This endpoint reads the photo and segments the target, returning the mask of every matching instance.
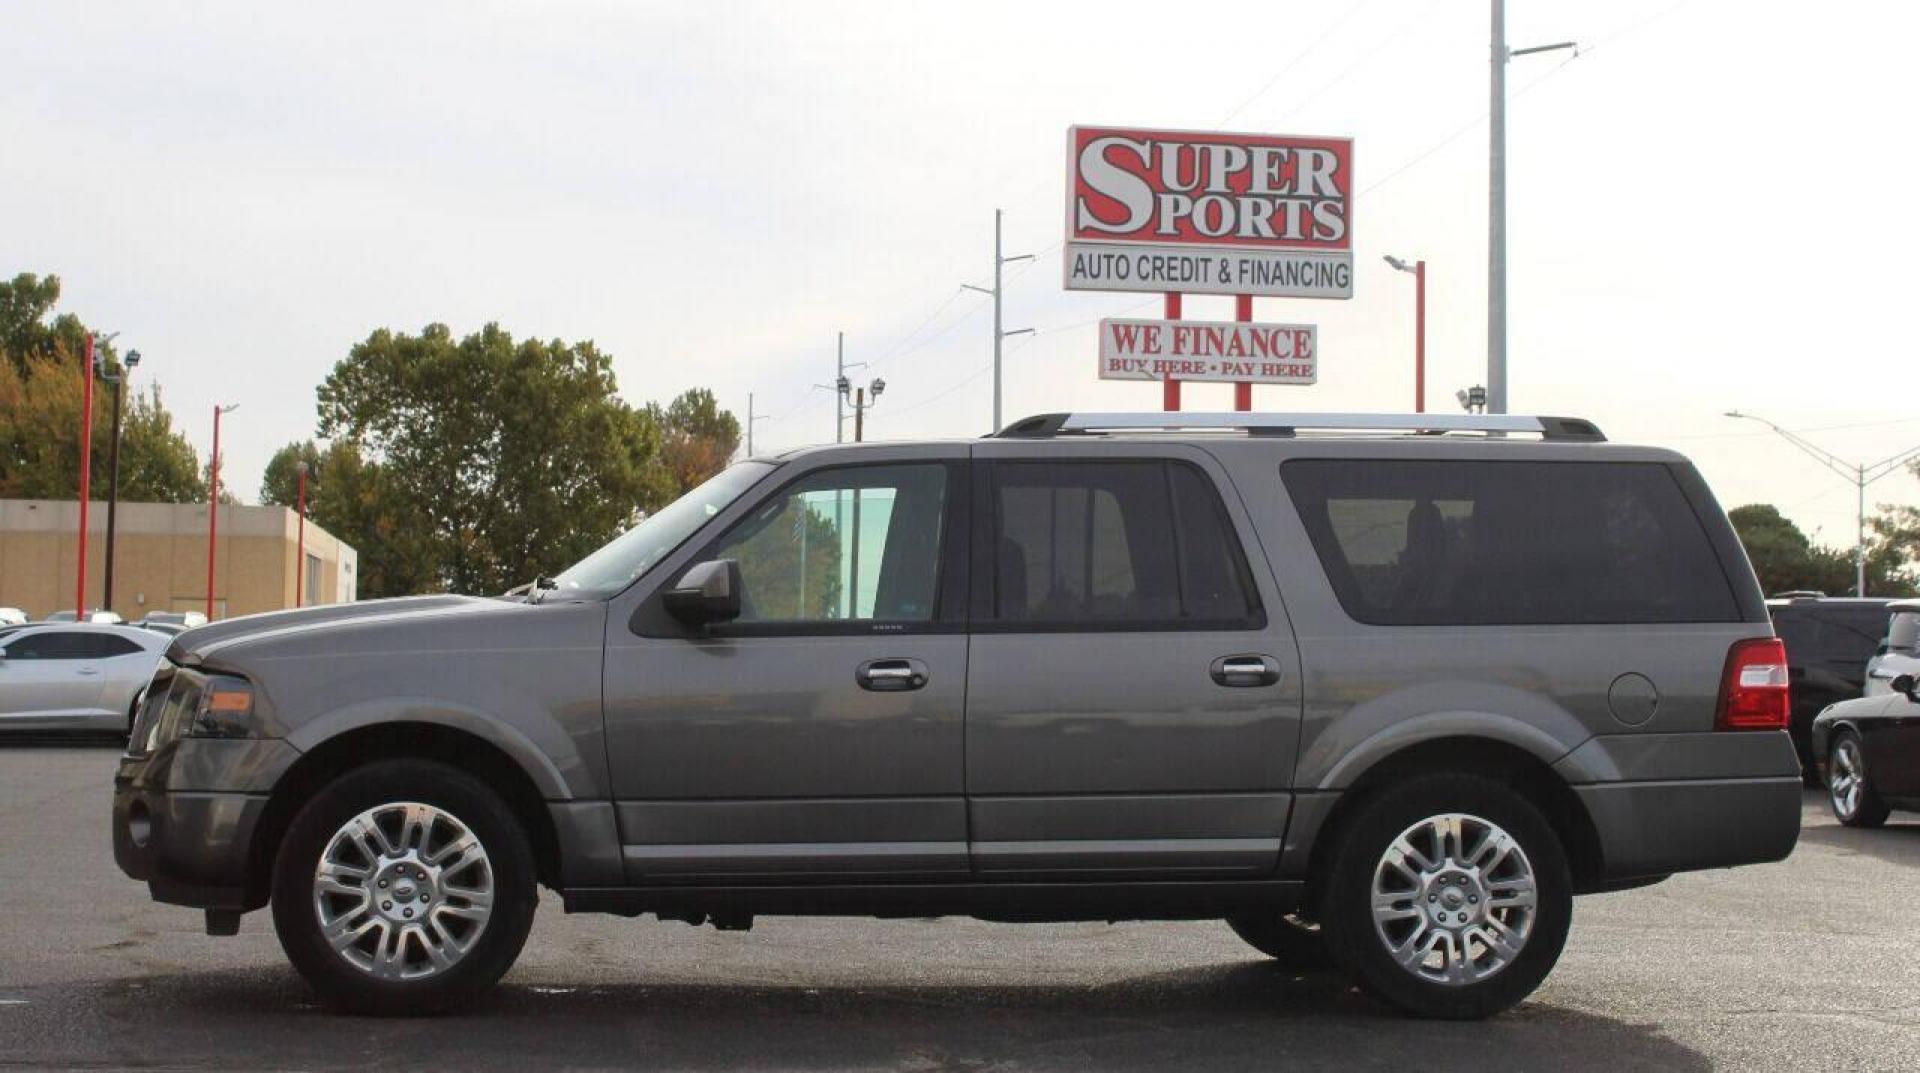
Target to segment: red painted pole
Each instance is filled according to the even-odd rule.
[[[295,567],[296,595],[295,608],[303,606],[305,572],[304,555],[304,531],[307,470],[305,463],[301,463],[298,468],[297,514],[298,515],[296,561]]]
[[[213,439],[213,449],[210,464],[209,513],[209,526],[205,615],[210,623],[214,619],[215,554],[217,533],[217,518],[219,491],[219,473],[220,459],[219,454],[220,424],[222,408],[216,403],[214,410]]]
[[[83,350],[83,392],[80,437],[78,553],[75,605],[77,621],[86,622],[86,578],[88,553],[92,409],[95,343],[92,333],[85,335]]]
[[[1252,382],[1236,382],[1234,386],[1234,407],[1236,411],[1245,412],[1252,410]],[[1243,323],[1252,322],[1252,295],[1237,295],[1236,300],[1236,320]]]
[[[1416,360],[1415,369],[1416,413],[1424,413],[1425,367],[1425,261],[1416,261]]]
[[[1181,391],[1181,381],[1169,378],[1163,381],[1163,411],[1168,412],[1177,412],[1182,408]],[[1181,318],[1182,310],[1182,296],[1174,291],[1165,294],[1165,320],[1177,320]]]

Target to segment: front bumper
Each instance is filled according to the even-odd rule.
[[[246,911],[267,903],[265,884],[251,881],[254,838],[270,801],[269,787],[300,754],[280,740],[180,740],[157,749],[151,756],[123,756],[115,780],[112,826],[115,861],[127,876],[147,883],[152,897],[163,902],[202,908]]]

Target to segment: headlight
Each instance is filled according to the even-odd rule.
[[[206,679],[200,689],[196,713],[188,733],[190,737],[241,738],[251,736],[251,720],[254,702],[253,686],[241,678],[230,676],[214,676]]]

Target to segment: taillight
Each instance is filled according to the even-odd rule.
[[[1776,637],[1737,641],[1730,650],[1725,667],[1715,723],[1716,730],[1785,730],[1789,724],[1788,668],[1784,643]]]

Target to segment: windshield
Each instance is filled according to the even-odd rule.
[[[610,594],[620,591],[673,550],[774,468],[763,462],[742,462],[726,469],[653,514],[554,578],[560,595]]]

